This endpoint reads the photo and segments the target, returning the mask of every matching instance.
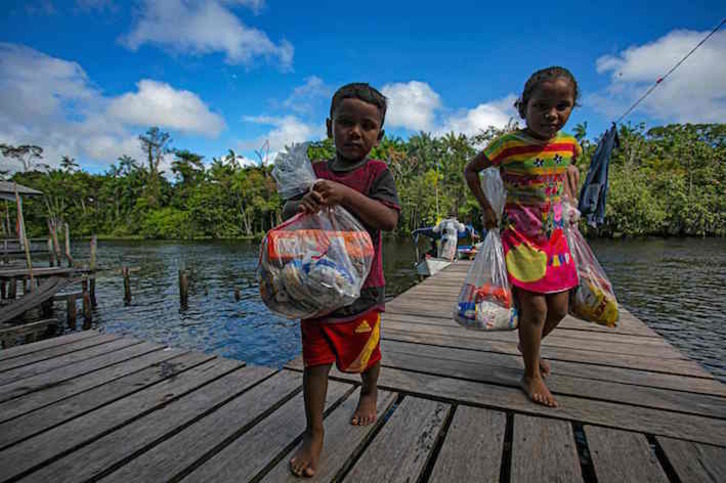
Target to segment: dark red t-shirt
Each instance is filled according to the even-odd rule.
[[[343,184],[400,212],[400,205],[393,177],[384,161],[365,159],[358,163],[347,165],[341,165],[335,160],[323,161],[312,164],[317,178],[330,180]],[[375,229],[365,224],[355,213],[351,211],[370,234],[373,243],[374,253],[373,263],[369,275],[362,288],[360,298],[351,304],[323,317],[324,320],[341,322],[351,319],[373,308],[384,310],[385,306],[385,282],[382,264],[382,237],[380,229]]]

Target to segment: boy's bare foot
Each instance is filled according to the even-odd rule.
[[[371,424],[376,421],[377,413],[377,387],[367,392],[361,392],[360,398],[356,409],[351,419],[350,424],[357,426],[365,426]]]
[[[289,463],[290,471],[297,476],[312,477],[316,471],[318,462],[323,446],[324,435],[323,431],[314,431],[310,432],[306,430],[304,434],[302,443]]]
[[[541,373],[543,378],[545,378],[549,376],[551,372],[551,366],[549,362],[545,359],[541,357],[540,356],[539,364]],[[517,347],[520,354],[522,351],[521,346],[521,342]]]
[[[521,381],[520,385],[529,398],[534,402],[550,407],[557,407],[558,405],[555,399],[547,387],[542,379],[538,377],[532,378],[524,376]]]

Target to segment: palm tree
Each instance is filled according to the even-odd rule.
[[[60,163],[61,169],[67,173],[71,173],[80,167],[76,162],[74,158],[66,155],[63,155]]]

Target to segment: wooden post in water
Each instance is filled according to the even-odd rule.
[[[0,298],[3,299],[3,300],[7,298],[7,285],[5,281],[1,281],[3,282],[0,282]]]
[[[184,270],[179,270],[179,281],[180,303],[182,308],[186,308],[188,305],[188,294],[189,284],[188,273]]]
[[[241,292],[239,288],[240,287],[235,286],[234,291],[234,295],[235,301],[239,301],[241,298]]]
[[[95,293],[95,286],[96,266],[97,244],[97,238],[94,234],[91,239],[90,246],[90,269],[91,273],[90,286],[90,297],[93,308],[97,306],[97,303]]]
[[[124,301],[126,305],[130,304],[132,299],[131,288],[130,283],[129,268],[125,266],[122,269],[123,280],[124,286]]]
[[[76,295],[72,294],[68,296],[66,301],[67,309],[67,324],[70,329],[75,330],[76,328]]]
[[[64,224],[65,232],[65,251],[66,257],[68,261],[68,267],[73,267],[73,259],[71,255],[70,248],[70,234],[68,222]]]
[[[58,238],[57,227],[57,222],[54,218],[53,220],[48,220],[49,228],[51,235],[53,239],[54,248],[56,261],[56,266],[60,267],[61,265],[62,255],[60,246]]]
[[[88,278],[85,276],[82,282],[83,302],[83,314],[84,318],[83,329],[86,330],[90,328],[92,323],[92,308],[90,295],[88,289]]]
[[[55,255],[53,250],[52,235],[49,234],[49,236],[47,242],[47,246],[49,254],[49,266],[54,268],[55,264]]]
[[[9,282],[8,294],[7,295],[8,299],[15,299],[17,295],[17,281],[15,278],[11,278]]]
[[[24,245],[26,260],[30,278],[30,291],[32,291],[34,286],[34,279],[32,263],[30,252],[30,245],[25,230],[24,219],[22,207],[22,199],[19,195],[16,182],[14,182],[14,187],[17,206],[17,211],[19,231],[20,231],[19,235],[21,239],[21,243]]]

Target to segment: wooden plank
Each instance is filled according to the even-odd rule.
[[[0,448],[4,448],[32,436],[117,400],[140,391],[157,383],[210,360],[213,356],[198,354],[188,354],[172,360],[158,363],[142,371],[61,401],[25,415],[0,424]]]
[[[658,436],[656,439],[673,469],[682,483],[701,482],[723,483],[726,479],[726,448],[707,445]]]
[[[152,481],[167,481],[182,473],[204,457],[214,454],[216,448],[223,447],[225,442],[233,440],[236,436],[245,432],[259,418],[300,389],[300,375],[286,371],[282,371],[233,400],[210,415],[198,421],[184,430],[144,453],[101,481],[107,482]]]
[[[2,361],[0,361],[0,373],[13,369],[43,361],[105,343],[120,338],[118,336],[107,334],[92,338],[84,339],[59,346],[52,347],[42,351],[31,353]]]
[[[144,390],[88,413],[83,418],[77,418],[10,447],[0,452],[0,479],[18,478],[38,469],[48,462],[93,441],[107,433],[120,427],[135,419],[164,406],[192,391],[240,367],[240,363],[230,360],[214,359]]]
[[[37,375],[55,370],[74,363],[89,359],[133,345],[141,343],[139,340],[128,338],[122,338],[118,335],[106,334],[100,337],[104,343],[94,345],[81,350],[50,359],[41,361],[28,365],[16,368],[0,374],[0,385],[8,384],[20,380],[29,378]]]
[[[0,323],[7,322],[19,316],[29,310],[39,306],[44,302],[52,298],[56,293],[72,283],[74,281],[64,278],[51,277],[43,281],[31,292],[24,295],[12,303],[4,306],[0,307]]]
[[[0,386],[0,402],[9,400],[35,391],[42,390],[61,385],[72,379],[128,360],[147,353],[157,349],[156,345],[148,343],[140,343],[115,351],[54,370],[5,385]]]
[[[302,392],[287,402],[248,431],[222,449],[214,456],[181,480],[185,482],[207,482],[214,481],[215,483],[248,481],[257,475],[281,453],[286,452],[286,448],[295,442],[301,435],[305,428],[305,418]],[[327,408],[336,403],[351,390],[352,386],[330,380],[326,401]]]
[[[392,330],[418,333],[433,337],[444,336],[465,337],[474,340],[480,340],[486,342],[505,342],[517,345],[518,341],[518,335],[516,331],[499,332],[471,331],[467,330],[453,322],[448,326],[415,324],[386,319],[384,323],[384,330]],[[594,339],[586,342],[588,351],[593,353],[625,355],[663,359],[673,359],[686,360],[685,356],[673,348],[663,345],[652,346],[648,344],[620,344],[616,342],[603,342]],[[556,330],[542,341],[543,348],[572,349],[581,349],[585,342],[581,339],[575,339],[559,335]]]
[[[149,448],[159,440],[201,418],[217,407],[226,403],[245,391],[255,384],[274,373],[274,369],[255,366],[234,371],[181,398],[174,404],[167,405],[105,436],[61,459],[57,460],[24,478],[25,482],[70,481],[82,481],[102,475],[106,470],[116,467],[137,453]],[[165,474],[162,479],[138,480],[126,481],[159,481],[169,477]]]
[[[392,483],[417,481],[428,461],[451,406],[445,403],[407,396],[396,409],[378,434],[343,480],[357,483],[374,482],[385,482]]]
[[[562,395],[557,397],[559,408],[549,408],[530,402],[521,390],[508,387],[437,376],[391,368],[385,368],[380,372],[379,387],[393,391],[407,392],[426,397],[432,397],[498,409],[570,420],[581,421],[585,423],[660,435],[720,446],[726,441],[726,424],[725,420],[648,408]],[[330,376],[338,380],[354,380],[351,376],[333,369]],[[300,362],[294,361],[287,367],[295,367]]]
[[[0,361],[4,361],[8,359],[13,358],[40,351],[53,347],[67,344],[87,338],[97,337],[100,334],[94,330],[87,330],[66,335],[59,337],[52,338],[37,342],[0,350]]]
[[[558,360],[614,367],[626,368],[709,379],[713,379],[712,375],[706,372],[702,367],[692,360],[650,358],[633,355],[595,352],[584,349],[575,349],[552,347],[544,345],[542,350],[543,356],[550,360]],[[516,344],[498,341],[489,341],[462,336],[453,336],[443,335],[435,336],[415,332],[396,330],[386,327],[384,322],[382,333],[383,340],[393,340],[405,342],[414,342],[443,347],[462,348],[519,355]]]
[[[436,483],[479,481],[492,482],[499,480],[506,425],[506,415],[501,412],[465,406],[459,406],[456,410],[442,447],[434,466],[429,482]]]
[[[123,363],[81,376],[61,384],[49,387],[41,391],[33,392],[24,396],[0,403],[0,423],[9,420],[52,404],[78,394],[114,381],[120,378],[176,357],[182,355],[183,351],[175,349],[161,350],[162,346],[149,343],[143,343],[138,346],[146,345],[151,351],[130,359]]]
[[[526,482],[582,482],[582,473],[572,427],[569,422],[515,414],[514,421],[512,446],[511,483]]]
[[[694,378],[677,375],[659,373],[564,361],[555,360],[550,362],[553,374],[573,377],[664,389],[726,397],[726,385],[715,379]],[[468,362],[477,364],[481,367],[502,367],[519,370],[523,369],[522,355],[507,354],[434,346],[389,340],[382,340],[381,347],[384,355],[383,363],[388,365],[387,360],[392,353],[403,354],[454,361]],[[722,402],[726,403],[726,398]]]
[[[641,434],[592,426],[585,426],[584,429],[596,475],[598,483],[618,483],[626,481],[667,483],[670,481],[661,467],[655,454],[651,449],[645,436]]]
[[[54,276],[66,276],[73,275],[77,273],[89,272],[87,269],[54,267],[47,267],[41,268],[33,267],[33,274],[35,278],[49,277]],[[30,273],[27,268],[15,268],[17,269],[0,270],[0,279],[23,278],[29,278]]]
[[[332,481],[352,455],[362,450],[371,433],[384,422],[381,419],[386,412],[396,400],[397,394],[380,390],[377,408],[377,423],[366,426],[352,426],[349,419],[357,406],[360,391],[358,389],[327,417],[325,421],[325,446],[321,456],[316,474],[312,477],[303,481],[322,482]],[[289,462],[297,448],[293,448],[261,481],[269,483],[290,483],[299,482],[300,478],[293,475],[289,468]]]
[[[726,400],[722,397],[689,393],[574,377],[554,373],[547,380],[547,386],[556,396],[567,395],[600,400],[707,416],[726,419]],[[489,366],[483,371],[481,365],[476,363],[435,358],[422,354],[403,354],[387,351],[382,361],[383,366],[407,370],[424,372],[440,376],[464,379],[519,388],[519,383],[523,374],[523,369],[498,366]]]

